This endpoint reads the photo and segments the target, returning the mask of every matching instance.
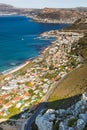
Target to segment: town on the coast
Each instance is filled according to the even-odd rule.
[[[38,105],[42,100],[43,102],[43,98],[48,91],[49,89],[55,81],[57,81],[62,78],[75,68],[79,66],[82,62],[82,56],[75,53],[72,53],[75,49],[79,47],[79,46],[77,43],[80,38],[84,36],[82,33],[72,32],[66,32],[55,30],[51,30],[53,31],[45,32],[42,34],[41,35],[41,39],[42,37],[46,38],[51,37],[55,37],[56,39],[51,45],[44,49],[40,55],[36,58],[32,60],[29,61],[28,67],[24,67],[26,68],[24,72],[21,72],[21,70],[17,72],[17,71],[12,74],[9,73],[6,77],[5,75],[3,82],[1,83],[0,90],[0,118],[3,119],[3,118],[7,119],[17,114],[22,112],[21,116],[19,117],[27,118],[32,115],[32,110],[35,111]],[[23,111],[27,110],[28,108],[28,113],[24,115]]]
[[[73,2],[69,1],[62,1],[58,2],[57,0],[51,1],[48,0],[43,2],[33,1],[26,0],[24,1],[17,0],[13,1],[9,0],[8,1],[4,0],[0,0],[3,3],[0,3],[0,16],[1,18],[5,17],[5,24],[8,26],[9,30],[4,26],[4,30],[1,23],[0,37],[0,48],[3,53],[3,48],[1,46],[5,40],[6,49],[9,49],[7,39],[8,36],[11,44],[12,44],[13,50],[15,50],[13,44],[13,43],[17,45],[16,39],[11,41],[12,36],[15,38],[19,36],[24,45],[25,41],[26,41],[24,37],[26,37],[29,43],[28,36],[30,40],[29,35],[34,35],[34,28],[37,33],[38,30],[38,36],[36,32],[34,39],[38,39],[46,41],[45,44],[45,48],[42,48],[42,41],[39,45],[34,47],[36,49],[40,48],[40,44],[42,49],[39,53],[38,56],[31,59],[28,59],[23,63],[18,66],[16,66],[12,61],[10,66],[14,66],[14,68],[4,71],[0,73],[0,130],[87,130],[87,4],[86,0]],[[27,28],[24,27],[24,30],[22,31],[18,28],[22,34],[26,29],[26,32],[30,30],[33,33],[25,33],[21,37],[21,33],[17,36],[15,30],[11,28],[12,24],[9,24],[8,20],[7,20],[9,16],[15,17],[14,22],[12,21],[16,30],[17,26],[16,25],[18,22],[15,16],[19,17],[22,16],[28,19],[31,23],[28,29],[28,23],[26,26]],[[53,27],[51,31],[46,31],[43,29],[49,30],[50,25],[56,26],[57,31]],[[5,60],[0,52],[2,68],[4,68],[2,60]],[[19,20],[19,25],[23,27],[25,24],[23,19],[23,25],[21,24],[21,20]],[[15,36],[9,33],[10,28],[14,32]],[[38,22],[35,29],[32,23],[33,20],[33,23]],[[0,22],[4,23],[3,20],[0,19]],[[21,46],[21,44],[18,38],[17,39]],[[31,46],[33,43],[30,39]],[[4,48],[6,54],[8,53]],[[18,53],[20,50],[18,47]],[[20,56],[23,56],[22,52]],[[61,25],[64,24],[63,28]],[[59,27],[62,28],[60,31]],[[1,38],[3,36],[3,41]],[[49,40],[51,42],[49,45]],[[27,45],[27,50],[29,47]],[[11,62],[9,61],[7,65]],[[43,4],[43,7],[40,5]],[[6,34],[4,31],[5,28]],[[8,5],[12,3],[12,5]],[[9,53],[11,54],[15,52]],[[12,57],[12,59],[16,56]]]

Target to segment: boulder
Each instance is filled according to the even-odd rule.
[[[73,113],[71,109],[69,107],[66,112],[67,115],[72,115]]]
[[[54,121],[55,119],[55,114],[51,114],[49,117],[50,122],[51,121]]]
[[[85,128],[86,123],[83,121],[85,120],[79,119],[78,118],[76,126],[76,130],[83,130],[84,126]]]
[[[82,96],[82,100],[87,101],[87,92],[84,92]]]
[[[69,127],[68,130],[76,130],[72,127]]]
[[[51,114],[55,113],[55,110],[51,109],[49,109],[45,112]]]
[[[60,122],[59,126],[59,130],[67,130],[67,126],[63,123],[65,122]]]
[[[36,118],[35,122],[39,130],[52,130],[53,126],[53,122],[56,118],[54,113],[55,111],[56,110],[49,109],[46,111],[47,112],[42,115],[43,114],[39,114]]]
[[[35,121],[36,124],[39,130],[52,130],[53,124],[53,122],[50,122],[46,117],[39,115],[38,115]]]
[[[80,119],[84,120],[85,123],[87,123],[87,112],[86,114],[82,113],[84,114],[80,114],[79,117]]]
[[[66,110],[64,109],[59,109],[57,112],[58,115],[62,117],[62,116],[66,115]]]

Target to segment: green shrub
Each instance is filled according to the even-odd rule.
[[[56,122],[53,126],[53,130],[58,130],[59,128],[59,123],[61,122]]]
[[[87,130],[87,124],[86,124],[84,129],[82,130]]]
[[[68,122],[68,126],[70,127],[74,126],[75,122],[76,124],[77,118],[73,118],[74,119],[70,119]]]

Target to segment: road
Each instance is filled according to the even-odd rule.
[[[44,108],[47,103],[45,102],[42,103],[41,102],[39,106],[32,116],[28,119],[26,121],[22,126],[22,129],[20,130],[31,130],[31,126],[32,124],[35,120],[35,119],[43,108]]]

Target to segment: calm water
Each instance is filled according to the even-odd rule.
[[[46,24],[34,22],[32,20],[22,16],[2,16],[4,17],[0,17],[0,72],[4,71],[8,69],[16,66],[20,64],[24,61],[29,58],[32,58],[38,55],[43,47],[44,47],[48,46],[53,39],[48,39],[44,40],[38,39],[40,33],[44,32],[45,31],[53,30],[57,29],[61,29],[69,25],[65,24]]]

